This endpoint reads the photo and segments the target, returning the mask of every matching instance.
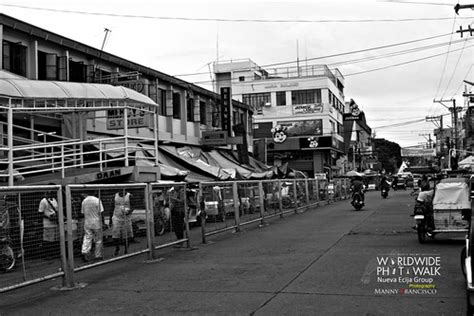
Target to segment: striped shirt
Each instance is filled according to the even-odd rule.
[[[85,221],[84,222],[84,228],[89,229],[98,229],[102,228],[101,214],[104,210],[102,203],[97,197],[93,196],[87,196],[82,203],[81,213],[84,214]]]

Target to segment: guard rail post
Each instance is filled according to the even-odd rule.
[[[277,180],[278,182],[277,181],[278,196],[279,208],[280,214],[280,218],[283,218],[283,214],[282,199],[281,184],[281,180]]]
[[[232,184],[233,192],[234,210],[235,222],[236,227],[235,228],[235,232],[240,232],[240,211],[239,206],[240,204],[238,192],[238,186],[236,181],[235,180]]]
[[[309,179],[305,178],[305,186],[306,202],[306,206],[309,206],[310,202],[309,191],[309,187],[308,180]]]
[[[153,193],[152,185],[150,182],[145,188],[145,195],[146,197],[145,202],[145,206],[146,212],[145,213],[147,226],[147,243],[149,248],[148,257],[149,260],[155,260],[156,256],[154,240],[155,233],[154,226]]]
[[[265,207],[264,196],[263,183],[264,182],[260,181],[258,183],[259,196],[260,210],[261,221],[260,222],[260,226],[265,226]]]
[[[293,181],[293,190],[294,200],[295,210],[295,214],[298,214],[298,208],[299,202],[297,192],[297,184],[296,177]]]
[[[60,185],[57,194],[59,227],[60,235],[60,252],[61,256],[62,268],[64,273],[63,282],[63,286],[69,288],[73,288],[74,284],[73,273],[74,261],[72,225],[72,211],[71,207],[70,190],[69,193],[69,197],[66,197],[67,201],[66,210],[66,231],[64,225],[63,198],[61,187]],[[65,233],[67,230],[67,239]],[[67,188],[66,190],[66,196],[67,194]],[[67,248],[65,247],[67,242]],[[68,252],[66,255],[66,251]]]
[[[198,205],[200,209],[202,206],[200,219],[201,223],[201,240],[202,244],[206,244],[207,243],[206,236],[206,229],[205,227],[207,214],[206,213],[205,206],[203,200],[203,191],[202,185],[201,181],[199,184],[198,199]]]

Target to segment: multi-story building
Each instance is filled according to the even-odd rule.
[[[253,128],[254,138],[254,153],[264,162],[279,166],[287,164],[292,168],[303,171],[310,176],[320,173],[335,175],[343,172],[336,162],[342,156],[344,149],[343,124],[344,102],[344,78],[338,70],[331,71],[326,65],[299,66],[282,68],[264,69],[250,59],[221,62],[214,64],[217,91],[224,87],[230,87],[232,91],[232,97],[250,106],[255,111]]]
[[[110,96],[104,95],[100,105],[91,100],[85,100],[83,111],[84,115],[75,116],[71,115],[66,120],[65,110],[51,111],[24,111],[20,114],[13,114],[13,129],[15,136],[22,137],[22,144],[31,144],[40,142],[63,141],[74,139],[81,141],[104,139],[117,136],[132,137],[126,143],[141,144],[140,139],[158,139],[162,154],[169,154],[173,161],[181,159],[187,163],[184,167],[209,175],[209,170],[197,170],[196,163],[205,144],[208,150],[219,148],[232,148],[228,145],[233,140],[230,134],[234,125],[239,125],[239,140],[232,143],[242,146],[249,144],[242,152],[252,151],[252,141],[251,124],[253,110],[243,103],[229,99],[221,99],[221,95],[185,81],[51,32],[0,13],[0,69],[9,73],[7,80],[28,79],[34,81],[67,83],[61,87],[66,90],[73,86],[82,91],[89,89],[112,91],[112,89],[101,89],[107,85],[127,87],[148,97],[147,104],[156,103],[156,119],[152,118],[155,110],[147,112],[112,103]],[[0,116],[2,122],[0,135],[7,135],[7,115],[4,111]],[[101,141],[100,146],[108,150],[112,147],[120,147],[114,142]],[[64,103],[66,108],[75,101],[70,98],[61,100],[59,107]],[[45,101],[37,98],[33,102],[54,103],[58,105],[57,99]],[[75,134],[67,133],[80,127],[83,131]],[[210,138],[208,142],[203,141],[203,135],[206,131]],[[5,149],[7,144],[6,138],[2,137],[1,146]],[[225,142],[211,138],[224,135]],[[0,150],[0,154],[5,158],[7,150]],[[126,154],[135,154],[137,150],[132,150]],[[70,109],[68,114],[78,110]],[[231,121],[229,113],[234,113]],[[86,111],[88,107],[95,110]],[[126,133],[123,125],[127,125]],[[214,162],[219,160],[208,158]]]

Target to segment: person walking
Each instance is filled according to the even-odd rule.
[[[103,259],[103,226],[105,225],[103,215],[104,208],[100,199],[92,195],[83,194],[84,201],[82,201],[81,212],[84,216],[84,234],[81,252],[84,261],[91,261],[91,254],[90,254],[93,241],[95,246],[94,259]]]
[[[185,206],[184,195],[181,191],[183,190],[179,189],[171,188],[168,192],[170,195],[170,199],[171,221],[173,230],[175,233],[177,240],[184,239],[184,228]],[[176,246],[181,248],[182,243]]]
[[[58,211],[58,204],[57,200],[53,197],[53,192],[47,191],[44,196],[41,200],[39,204],[38,211],[43,217],[43,248],[47,257],[55,257],[59,255],[59,234]]]
[[[114,241],[115,247],[114,256],[118,256],[120,252],[120,244],[124,243],[124,254],[128,253],[128,246],[129,240],[134,238],[132,226],[131,215],[133,211],[130,205],[130,201],[131,195],[128,191],[124,194],[123,190],[115,194],[114,199],[114,210],[112,218],[112,237]]]

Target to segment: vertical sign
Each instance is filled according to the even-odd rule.
[[[231,100],[231,92],[230,87],[222,87],[221,90],[221,122],[222,130],[228,132],[229,136],[231,135],[230,113],[231,109],[230,110]]]

